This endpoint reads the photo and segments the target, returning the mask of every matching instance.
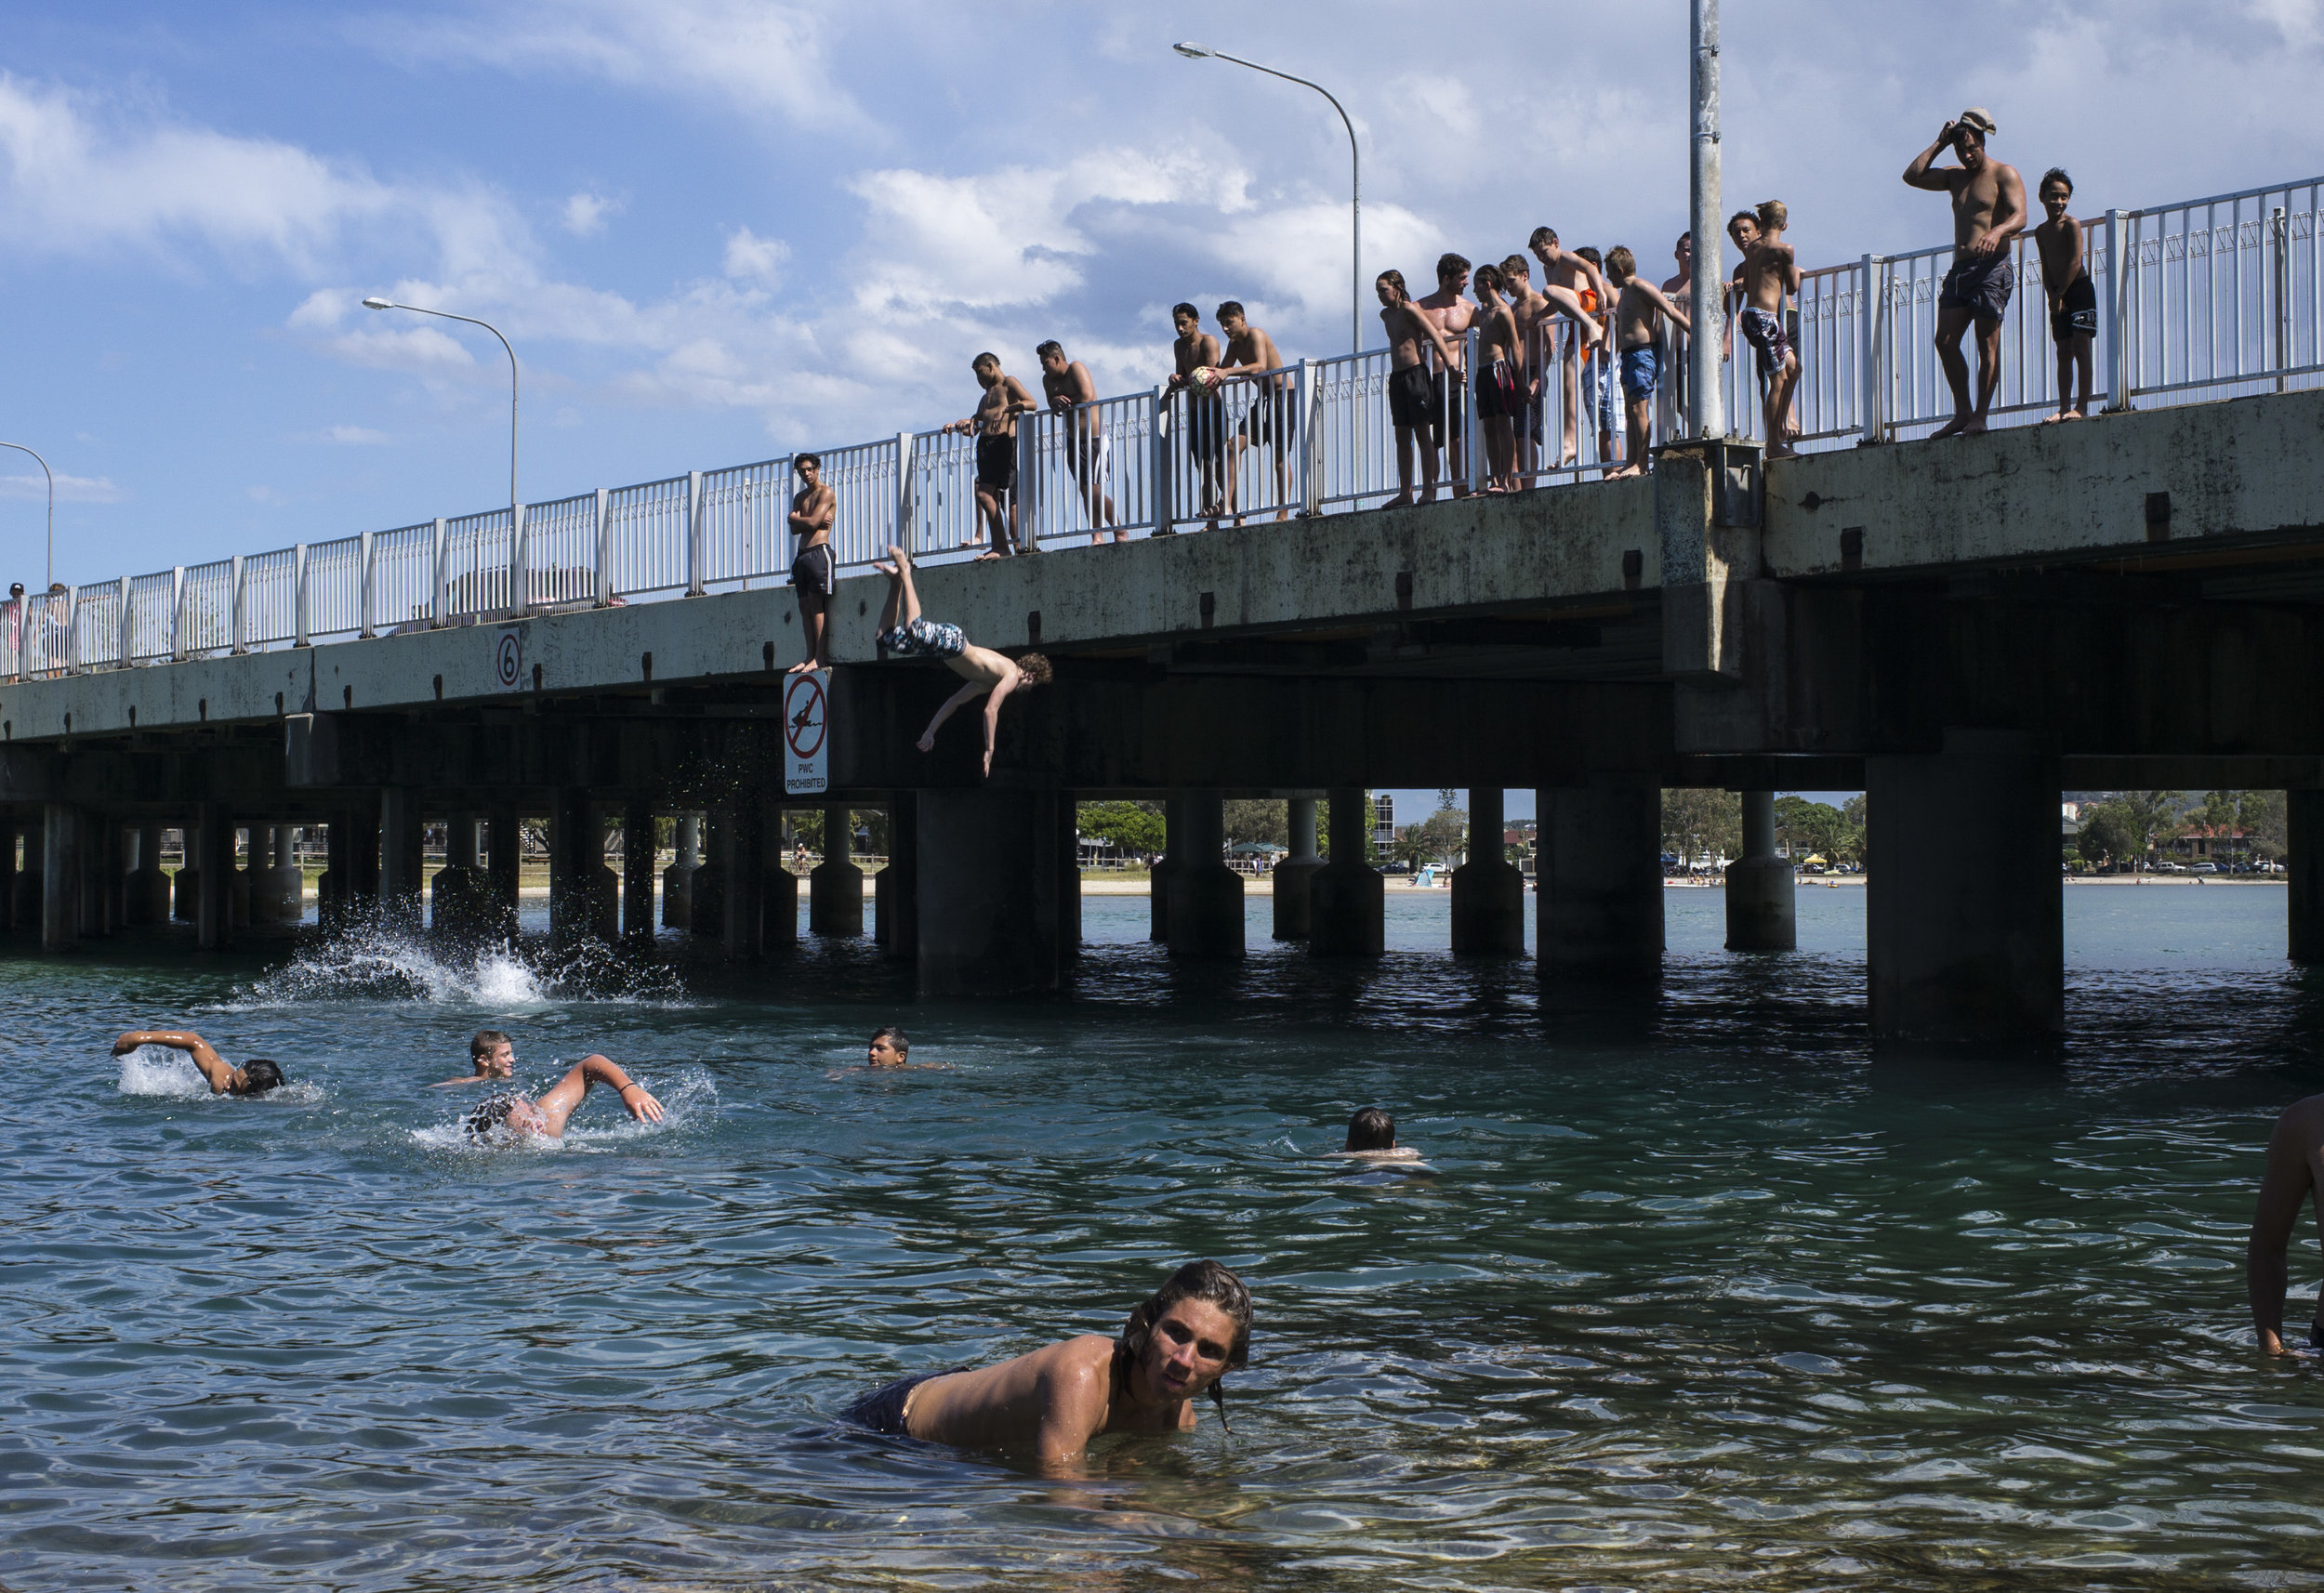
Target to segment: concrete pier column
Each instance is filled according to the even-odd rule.
[[[27,823],[22,829],[22,862],[14,885],[12,920],[16,927],[31,932],[40,932],[45,925],[46,823],[45,814]]]
[[[46,951],[68,951],[77,948],[81,935],[83,816],[77,809],[59,803],[48,803],[44,810],[43,876],[42,881],[42,948]]]
[[[171,915],[175,920],[191,924],[198,920],[199,849],[197,825],[190,822],[178,829],[179,864],[172,877],[172,896]]]
[[[336,814],[324,823],[324,867],[317,878],[318,923],[328,932],[345,925],[348,912],[348,889],[350,874],[349,855],[349,826]]]
[[[99,933],[111,936],[124,928],[127,870],[126,829],[117,819],[104,818],[96,822],[93,875],[99,917]]]
[[[1342,787],[1329,790],[1329,860],[1310,880],[1309,949],[1312,954],[1332,956],[1375,956],[1384,951],[1384,879],[1367,862],[1367,797],[1363,787]]]
[[[922,792],[918,803],[919,923],[918,968],[920,991],[931,996],[1003,995],[1056,989],[1059,984],[1057,793],[1040,789],[986,785],[972,789]]]
[[[1588,786],[1543,788],[1537,792],[1537,960],[1541,972],[1604,979],[1651,980],[1659,977],[1664,942],[1659,786],[1651,777],[1612,778]]]
[[[351,915],[367,920],[378,911],[382,889],[380,805],[376,800],[353,804],[346,810],[348,874],[345,900]]]
[[[1169,796],[1163,801],[1165,826],[1165,855],[1152,865],[1150,872],[1150,941],[1167,943],[1169,901],[1169,881],[1172,872],[1186,854],[1182,824],[1182,804],[1176,796]]]
[[[1796,948],[1796,878],[1791,862],[1776,854],[1773,791],[1741,792],[1743,844],[1742,856],[1728,865],[1724,878],[1727,951],[1789,951]]]
[[[1060,964],[1070,967],[1081,960],[1082,902],[1077,801],[1073,792],[1060,791],[1056,796],[1058,847],[1058,937]]]
[[[19,825],[15,818],[0,816],[0,929],[15,928],[14,905],[18,875],[18,849]]]
[[[1995,1042],[2042,1040],[2063,1033],[2063,942],[2055,759],[2031,736],[2011,731],[1948,728],[1940,754],[1866,759],[1868,854],[1867,919],[1871,1027],[1875,1041]]]
[[[130,926],[146,926],[166,922],[169,916],[169,878],[161,866],[163,826],[158,823],[142,823],[135,831],[135,863],[127,875],[125,891],[124,922]]]
[[[1466,861],[1452,873],[1450,883],[1450,946],[1455,954],[1521,954],[1524,949],[1524,882],[1521,869],[1506,861],[1504,853],[1504,792],[1499,788],[1472,788],[1469,792],[1469,838]]]
[[[231,839],[228,855],[232,866],[228,875],[228,899],[234,930],[238,933],[248,928],[251,923],[251,889],[253,870],[258,866],[259,830],[250,832],[248,851],[249,866],[243,866],[240,861],[244,855],[244,831],[237,826]]]
[[[198,946],[204,950],[221,950],[231,943],[234,929],[231,902],[236,830],[231,812],[219,803],[202,803],[191,834],[191,854],[197,875],[196,928]]]
[[[1273,871],[1273,938],[1279,941],[1306,939],[1310,931],[1312,882],[1314,875],[1326,865],[1317,852],[1317,803],[1313,797],[1295,797],[1287,801],[1289,853]]]
[[[756,961],[765,954],[764,900],[767,869],[766,812],[756,800],[746,798],[741,806],[714,815],[714,835],[724,849],[720,861],[724,954],[732,962]],[[795,903],[796,880],[792,878]]]
[[[697,814],[690,812],[677,816],[674,862],[663,871],[661,922],[664,927],[683,929],[692,928],[692,889],[693,875],[701,862],[701,821]]]
[[[253,923],[296,922],[303,909],[301,881],[291,860],[293,829],[288,825],[252,827],[250,858],[251,915]]]
[[[617,885],[604,861],[604,824],[586,788],[566,787],[555,793],[549,825],[550,879],[550,935],[553,943],[567,948],[593,939],[609,943],[619,938]]]
[[[82,865],[75,883],[80,892],[80,932],[84,938],[100,938],[109,932],[107,898],[109,894],[107,837],[110,825],[101,816],[92,812],[82,813],[81,838]]]
[[[815,935],[856,937],[863,933],[862,870],[852,862],[852,810],[841,806],[823,810],[823,860],[810,874],[809,928]]]
[[[763,862],[759,884],[762,946],[768,955],[796,952],[800,940],[799,916],[800,878],[789,866],[784,847],[784,827],[780,810],[770,806],[763,810],[762,835]]]
[[[456,810],[445,821],[445,864],[429,881],[429,922],[435,932],[467,940],[490,935],[495,919],[489,875],[478,862],[479,819],[473,810]]]
[[[2288,959],[2306,966],[2324,962],[2324,790],[2287,790],[2286,794],[2288,894]]]
[[[890,793],[888,810],[888,863],[875,878],[876,941],[891,960],[917,962],[918,942],[918,793],[902,790]]]
[[[656,932],[655,907],[656,863],[658,855],[656,822],[650,804],[633,801],[625,806],[623,823],[622,916],[623,939],[633,944],[651,943]]]
[[[725,929],[724,901],[727,872],[728,816],[724,810],[714,810],[704,816],[704,855],[692,881],[692,931],[702,936],[723,936]]]
[[[1169,881],[1168,945],[1174,956],[1210,959],[1235,959],[1244,956],[1244,880],[1224,862],[1223,796],[1219,789],[1189,789],[1175,799],[1182,811],[1181,834],[1184,843],[1183,860],[1173,865]]]
[[[522,875],[522,834],[520,814],[514,803],[502,803],[489,810],[486,845],[485,889],[491,933],[511,940],[517,935]]]
[[[399,931],[416,932],[420,928],[423,881],[422,821],[419,792],[407,786],[388,786],[381,791],[379,902],[382,924]]]

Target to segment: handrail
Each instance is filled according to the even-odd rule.
[[[503,620],[542,611],[688,597],[784,581],[793,558],[786,517],[797,485],[792,455],[105,581],[0,602],[0,679],[20,680]],[[907,431],[819,452],[839,502],[830,538],[842,571],[863,571],[897,541],[925,563],[963,560],[991,540],[984,503],[1002,503],[1021,550],[1358,510],[1394,501],[1403,489],[1398,454],[1437,465],[1422,438],[1441,436],[1440,494],[1478,484],[1502,435],[1472,380],[1449,384],[1430,424],[1400,427],[1387,349],[1233,373],[1202,392],[1169,385],[1020,416],[1012,481],[997,494],[980,482],[975,440],[939,430]],[[2092,402],[2115,411],[2324,386],[2324,177],[2122,211],[2085,219],[2086,265],[2099,305]],[[1939,245],[1804,270],[1791,318],[1802,374],[1788,423],[1803,452],[1897,441],[1937,428],[1952,411],[1933,341],[1940,281],[1953,249]],[[1525,412],[1510,421],[1510,475],[1525,487],[1575,483],[1618,465],[1621,417],[1614,360],[1588,356],[1564,321],[1550,320],[1517,360]],[[2011,244],[2019,284],[2002,322],[2002,384],[1987,418],[2014,425],[2057,407],[2056,364],[2036,249],[2024,234]],[[1760,375],[1740,339],[1723,370],[1730,428],[1747,439],[1765,431]],[[1686,337],[1666,331],[1656,402],[1657,435],[1674,434]]]

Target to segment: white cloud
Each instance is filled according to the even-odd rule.
[[[771,285],[777,280],[780,268],[790,258],[791,251],[787,244],[779,239],[760,238],[745,226],[729,235],[724,253],[724,272],[730,278],[757,281]]]
[[[59,502],[114,503],[124,501],[128,494],[107,477],[89,478],[58,472],[55,477],[55,495]],[[0,476],[0,497],[47,501],[48,479],[38,474]]]
[[[605,217],[625,208],[624,202],[587,192],[575,192],[565,201],[561,213],[561,223],[569,232],[581,237],[592,236],[603,230]]]
[[[335,425],[320,434],[319,439],[335,444],[365,446],[385,444],[390,441],[387,433],[372,428],[350,425]]]

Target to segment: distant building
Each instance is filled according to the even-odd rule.
[[[1393,847],[1395,837],[1394,813],[1393,798],[1388,793],[1374,793],[1371,798],[1375,806],[1375,820],[1373,838],[1376,845],[1384,849]]]

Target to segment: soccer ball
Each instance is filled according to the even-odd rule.
[[[1217,375],[1213,368],[1206,366],[1198,366],[1189,374],[1188,380],[1191,386],[1207,388],[1216,385]]]

